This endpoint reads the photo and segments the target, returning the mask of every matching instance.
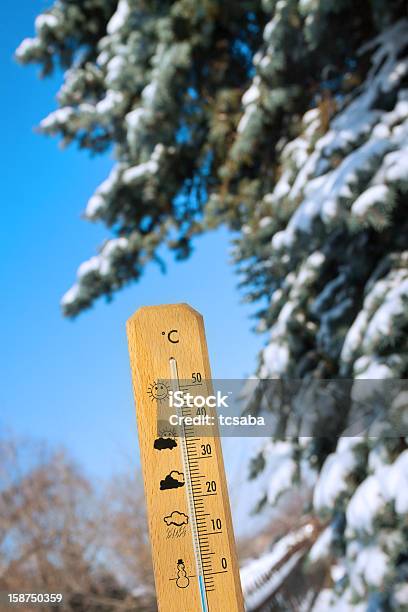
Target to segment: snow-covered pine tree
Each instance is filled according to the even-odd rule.
[[[343,91],[345,75],[327,86],[327,94],[302,117],[303,128],[296,137],[282,142],[280,175],[272,191],[259,202],[259,213],[246,224],[236,251],[238,258],[251,261],[245,272],[249,286],[257,285],[254,297],[267,296],[267,306],[261,314],[261,325],[271,330],[270,342],[262,355],[260,378],[306,379],[300,391],[291,399],[292,417],[297,398],[311,397],[307,404],[318,417],[321,386],[315,378],[396,379],[407,377],[408,271],[406,196],[408,184],[408,116],[407,61],[408,21],[402,20],[390,25],[360,51],[370,55],[370,64],[360,86],[350,95]],[[301,478],[305,464],[315,466],[314,509],[331,522],[310,553],[313,559],[333,554],[333,589],[325,591],[315,609],[365,610],[408,609],[407,578],[408,449],[401,430],[386,431],[383,436],[369,429],[367,437],[342,437],[336,445],[336,439],[360,395],[380,390],[360,381],[350,386],[348,400],[334,406],[331,431],[294,442],[267,492],[269,503],[274,503],[281,492],[290,485],[294,477]],[[381,385],[383,406],[398,414],[408,413],[408,394],[402,385]],[[298,460],[299,471],[293,470],[293,456]],[[326,403],[321,418],[328,417]],[[274,409],[282,413],[281,402]],[[280,431],[285,434],[292,422]],[[284,484],[277,490],[276,481]]]
[[[303,116],[299,133],[278,143],[280,166],[273,189],[258,201],[237,245],[236,256],[243,264],[246,285],[255,288],[250,299],[266,298],[266,305],[260,314],[260,328],[270,330],[270,341],[261,356],[260,379],[279,378],[288,381],[282,401],[277,393],[266,405],[277,412],[280,435],[302,433],[287,449],[265,495],[271,504],[297,480],[310,479],[310,466],[315,472],[313,508],[329,524],[309,554],[313,563],[324,557],[333,563],[331,581],[313,610],[402,611],[408,609],[408,389],[400,380],[408,376],[408,217],[406,211],[408,183],[408,19],[402,19],[388,25],[347,59],[353,72],[332,72],[315,103]],[[352,425],[362,399],[382,415],[381,426],[373,425],[362,435],[344,435],[361,432]],[[269,443],[256,462],[261,466],[277,459]],[[302,379],[303,383],[292,392],[294,379]],[[322,384],[319,379],[338,379],[331,384]],[[360,82],[348,92],[350,79]],[[365,73],[356,68],[366,60]],[[291,408],[289,415],[284,409],[287,402]],[[298,420],[307,416],[307,426]],[[333,403],[328,408],[328,393]],[[268,51],[258,61],[265,61]]]
[[[41,64],[43,74],[49,74],[57,63],[65,69],[64,82],[58,94],[59,108],[42,121],[40,128],[45,134],[61,134],[64,145],[76,140],[79,146],[100,153],[113,145],[117,162],[109,176],[97,189],[86,206],[85,217],[91,221],[103,221],[115,234],[101,246],[100,253],[79,266],[77,282],[62,299],[64,313],[71,317],[88,306],[100,295],[111,294],[130,280],[138,278],[148,260],[157,259],[157,247],[165,242],[180,258],[189,255],[191,237],[202,230],[203,207],[211,190],[216,187],[218,158],[225,157],[225,149],[234,132],[236,120],[241,108],[241,95],[251,69],[251,59],[260,42],[265,16],[258,1],[244,2],[208,0],[198,3],[192,0],[173,1],[165,0],[59,0],[36,19],[36,37],[24,40],[17,51],[17,59],[24,63],[35,62]]]
[[[408,184],[408,23],[404,1],[300,0],[227,1],[60,0],[36,19],[36,37],[23,42],[16,53],[20,62],[40,62],[46,75],[59,62],[65,70],[65,81],[59,93],[59,108],[41,123],[42,130],[99,153],[114,144],[117,164],[86,206],[87,219],[104,222],[114,233],[97,254],[79,267],[77,281],[63,298],[64,312],[70,316],[89,306],[99,295],[110,294],[141,274],[146,262],[157,257],[157,247],[165,242],[180,256],[188,255],[193,235],[222,222],[242,232],[235,251],[251,300],[261,300],[260,329],[271,331],[268,345],[261,355],[259,377],[281,379],[288,388],[292,413],[306,396],[314,403],[317,432],[327,425],[327,406],[321,414],[318,378],[348,380],[346,399],[335,405],[327,436],[299,436],[280,443],[281,473],[266,492],[267,501],[274,504],[282,489],[312,470],[314,481],[314,509],[329,525],[312,550],[311,559],[329,555],[333,566],[331,581],[317,605],[319,610],[406,610],[408,606],[407,577],[408,449],[403,430],[353,437],[342,435],[357,402],[363,379],[401,379],[408,375],[408,222],[405,210]],[[372,387],[379,405],[390,414],[407,415],[408,395],[401,385]],[[266,398],[267,408],[278,411],[281,437],[294,429],[280,403]],[[257,464],[262,466],[271,459],[270,444]],[[294,394],[291,379],[303,381]]]

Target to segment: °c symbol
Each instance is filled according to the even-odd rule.
[[[168,341],[172,343],[172,344],[179,343],[178,332],[179,331],[175,329],[171,329],[167,334],[167,337]],[[166,335],[166,332],[162,332],[162,335]]]

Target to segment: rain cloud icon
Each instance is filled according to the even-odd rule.
[[[182,512],[174,511],[168,516],[164,517],[164,519],[163,519],[167,526],[174,525],[180,527],[180,526],[188,524],[188,516]]]

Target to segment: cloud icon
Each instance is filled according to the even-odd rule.
[[[177,471],[171,471],[164,479],[160,481],[160,490],[166,490],[181,487],[185,485],[184,478],[184,474]]]
[[[174,439],[170,438],[158,437],[154,442],[154,448],[157,450],[169,449],[171,450],[176,447],[177,447],[177,443]]]
[[[164,517],[164,521],[168,526],[170,525],[181,526],[188,523],[188,516],[185,514],[177,511],[173,511],[169,516]]]

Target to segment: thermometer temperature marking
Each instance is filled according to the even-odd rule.
[[[211,376],[202,317],[186,304],[141,308],[128,320],[127,327],[130,359],[137,412],[138,431],[157,596],[160,612],[240,612],[244,609],[220,442],[216,424],[205,431],[183,421],[180,417],[195,416],[197,411],[184,404],[178,408],[169,409],[169,391],[187,391],[193,395],[212,395]],[[182,424],[173,430],[157,418],[162,409],[166,414],[175,413]],[[216,417],[213,409],[206,407],[206,415]]]
[[[197,522],[197,517],[196,508],[194,502],[194,494],[187,441],[188,434],[184,425],[182,425],[181,435],[179,438],[180,442],[182,459],[186,486],[186,491],[190,520],[191,532],[195,559],[200,593],[202,612],[208,612],[207,598],[205,590],[205,576],[203,568],[198,527]],[[173,391],[180,391],[178,372],[176,359],[172,357],[170,360],[170,375],[172,383]],[[177,408],[177,415],[180,417],[184,416],[182,408]]]

